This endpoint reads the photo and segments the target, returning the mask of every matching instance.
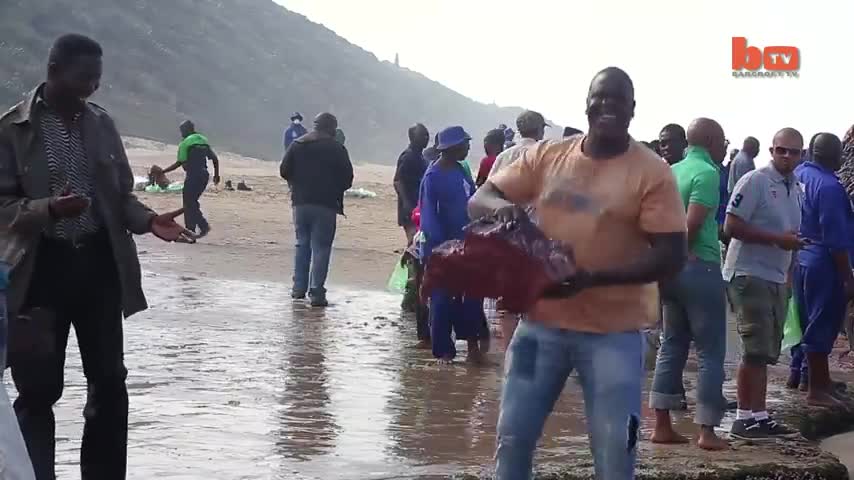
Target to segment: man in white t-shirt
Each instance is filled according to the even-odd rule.
[[[499,154],[489,173],[489,178],[503,168],[511,164],[521,157],[525,150],[543,139],[545,132],[545,128],[550,126],[541,114],[537,112],[528,110],[518,116],[516,123],[521,139],[518,143]]]

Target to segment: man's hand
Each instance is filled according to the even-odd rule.
[[[61,194],[50,199],[49,204],[49,211],[51,216],[56,219],[74,218],[78,217],[86,211],[90,204],[90,200],[88,197],[72,193],[70,186],[67,183]]]
[[[221,181],[221,179],[219,175],[217,174],[215,174],[213,178],[213,184],[218,186]]]
[[[510,204],[495,210],[494,214],[499,222],[506,223],[512,223],[521,219],[527,218],[527,215],[524,209],[519,206],[514,204]]]
[[[159,238],[167,242],[195,243],[196,239],[195,234],[175,222],[175,218],[184,214],[183,208],[169,213],[158,215],[152,219],[151,228],[152,233]]]
[[[554,286],[547,289],[543,294],[543,298],[548,299],[560,299],[572,297],[583,290],[593,286],[593,278],[590,273],[582,270],[578,270],[575,275],[566,279],[562,282]]]
[[[805,239],[799,238],[796,232],[789,232],[782,234],[776,242],[776,246],[784,250],[791,251],[795,251],[800,249],[809,242]]]

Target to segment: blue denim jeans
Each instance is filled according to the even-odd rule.
[[[722,394],[722,385],[725,377],[724,364],[726,353],[726,299],[725,284],[718,263],[691,259],[677,277],[662,288],[663,310],[663,341],[658,355],[649,404],[651,408],[662,410],[679,410],[683,397],[682,377],[692,340],[695,345],[699,362],[697,404],[694,423],[707,426],[718,426],[726,411],[726,402]]]
[[[591,447],[597,479],[628,480],[633,478],[639,430],[642,384],[645,378],[643,365],[644,339],[640,332],[596,334],[551,328],[524,319],[518,326],[508,349],[498,428],[498,443],[496,455],[496,480],[519,480],[531,478],[534,452],[545,423],[571,372],[577,369],[582,388]]]
[[[0,478],[7,480],[34,480],[35,478],[30,459],[19,426],[18,421],[7,394],[6,388],[2,381],[6,363],[7,337],[8,321],[6,307],[6,296],[5,291],[0,291]],[[0,269],[6,269],[0,265]]]
[[[293,286],[293,293],[301,295],[307,293],[321,295],[326,293],[325,285],[328,273],[330,258],[337,225],[337,214],[333,209],[317,205],[301,205],[293,207],[293,212],[296,241]]]

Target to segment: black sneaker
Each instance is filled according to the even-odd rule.
[[[781,438],[796,438],[800,436],[799,432],[779,423],[771,418],[759,421],[761,428],[771,436]]]
[[[329,304],[325,294],[313,294],[309,295],[310,301],[310,305],[313,307],[327,307]]]
[[[306,294],[307,293],[303,292],[292,291],[291,296],[292,300],[303,300],[306,298]]]
[[[763,440],[774,440],[774,437],[770,435],[765,425],[753,419],[744,419],[742,420],[736,420],[733,424],[730,431],[730,436],[737,439],[750,441]]]

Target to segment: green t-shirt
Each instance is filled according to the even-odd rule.
[[[467,160],[465,159],[458,162],[463,167],[463,169],[469,178],[473,180],[472,172],[469,164]]]
[[[183,139],[180,145],[179,143],[177,157],[178,163],[183,164],[189,159],[189,149],[192,147],[202,145],[209,145],[208,139],[204,136],[198,133],[193,133]]]
[[[697,204],[708,208],[708,213],[699,231],[690,247],[691,253],[702,260],[720,264],[720,248],[718,236],[718,228],[715,216],[719,205],[720,191],[720,171],[708,152],[702,147],[691,146],[687,149],[684,159],[672,167],[679,192],[686,210],[689,204]]]

